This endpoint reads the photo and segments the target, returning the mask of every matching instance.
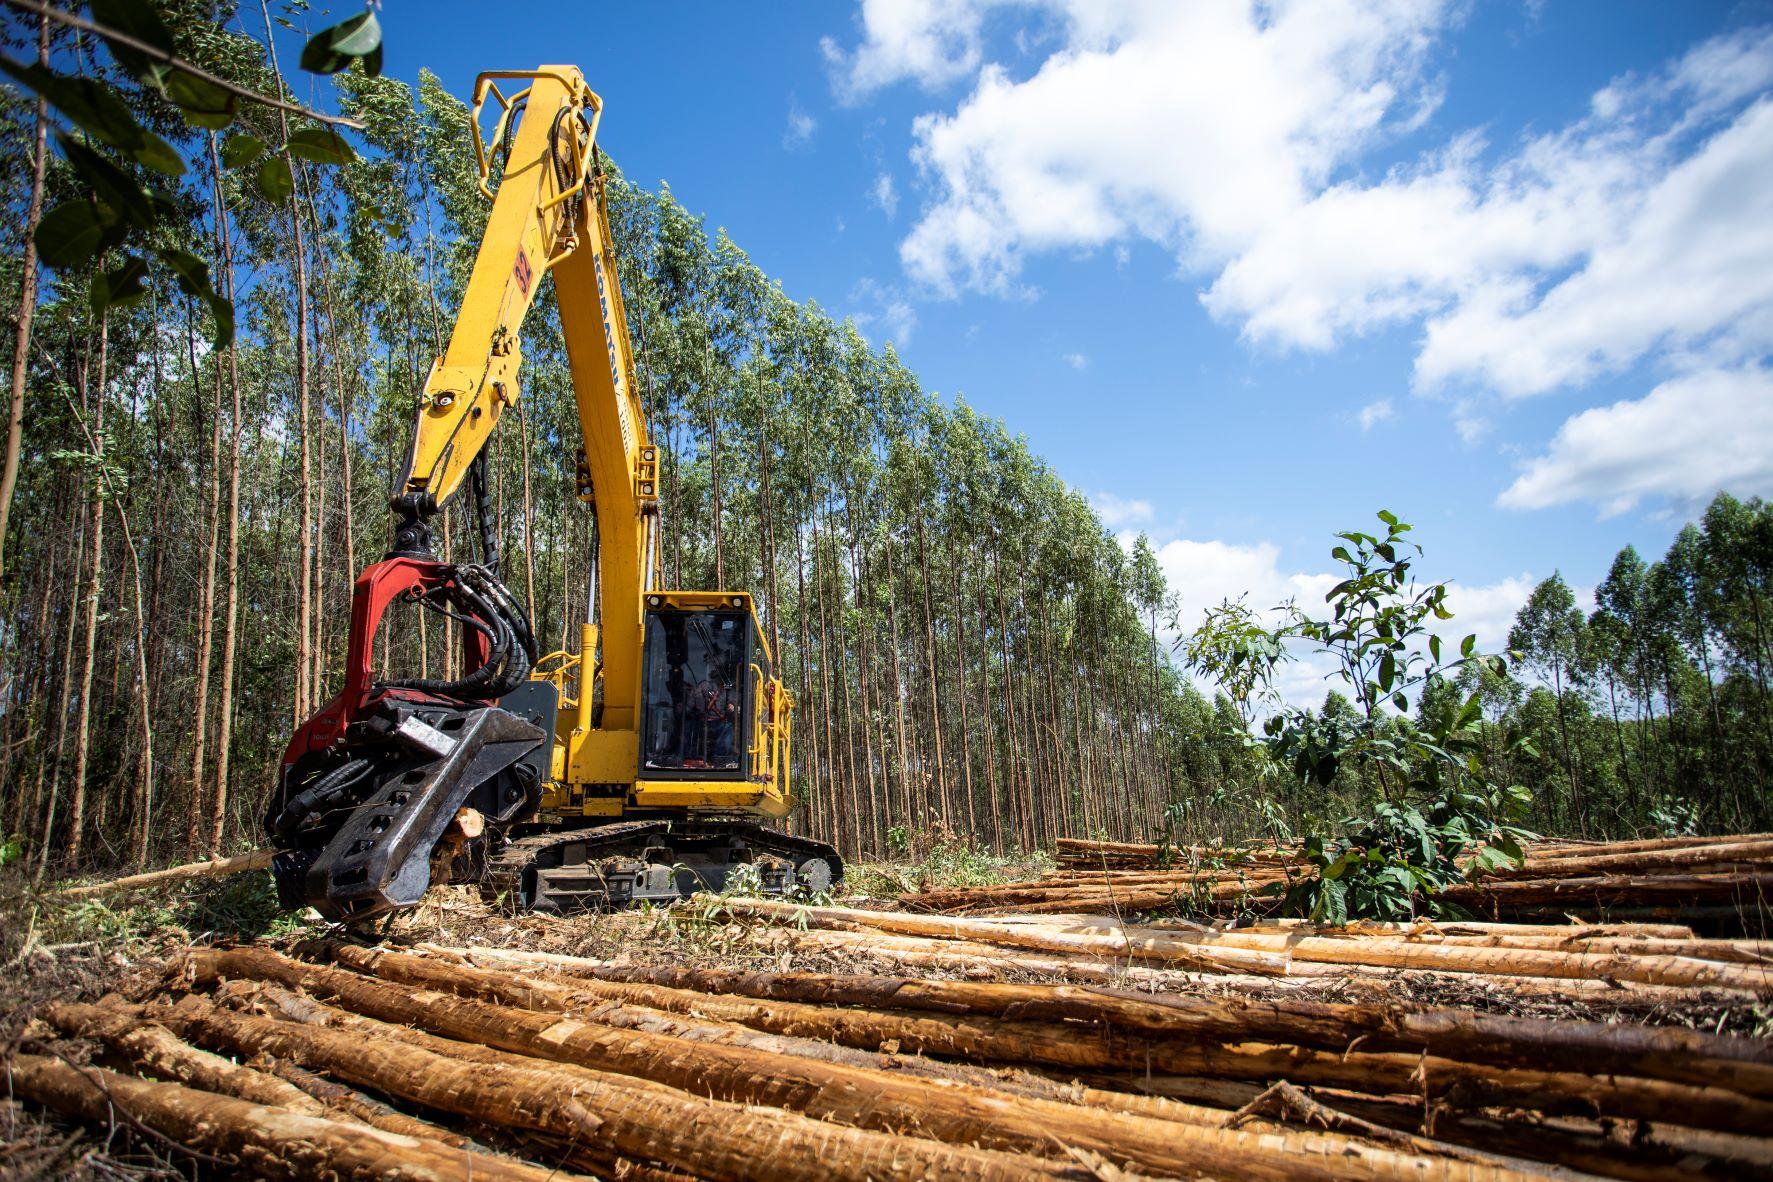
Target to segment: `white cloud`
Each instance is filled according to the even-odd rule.
[[[907,346],[917,323],[916,310],[897,286],[881,283],[865,276],[851,291],[851,303],[862,305],[861,309],[851,314],[858,329],[868,336],[883,335],[883,343],[891,343],[900,348]]]
[[[1153,506],[1148,500],[1136,498],[1123,498],[1106,490],[1086,493],[1088,500],[1105,527],[1112,531],[1119,531],[1151,522],[1154,518]]]
[[[1773,309],[1773,101],[1762,100],[1638,193],[1625,196],[1631,214],[1608,227],[1575,273],[1541,293],[1521,279],[1494,281],[1430,324],[1417,367],[1418,380],[1431,385],[1453,378],[1473,378],[1508,395],[1536,394],[1560,385],[1579,385],[1601,374],[1620,371],[1655,348],[1760,353],[1773,344],[1764,319]],[[1753,328],[1749,335],[1715,336],[1732,326]]]
[[[899,246],[907,275],[937,293],[1019,293],[1024,259],[1043,253],[1089,254],[1147,240],[1172,253],[1182,274],[1204,277],[1203,307],[1254,344],[1324,351],[1360,334],[1406,325],[1420,328],[1413,378],[1420,393],[1446,395],[1455,426],[1468,445],[1487,434],[1497,401],[1577,387],[1636,368],[1671,380],[1764,367],[1773,345],[1773,27],[1742,28],[1696,45],[1659,68],[1614,79],[1569,123],[1510,136],[1505,129],[1458,130],[1378,171],[1362,167],[1372,151],[1424,128],[1445,86],[1430,55],[1467,7],[1452,0],[1299,0],[1100,4],[1084,0],[862,0],[862,40],[849,52],[826,47],[850,98],[903,79],[931,88],[966,81],[963,97],[914,121],[912,155],[930,195]],[[1618,508],[1655,491],[1686,496],[1693,453],[1679,430],[1636,451],[1636,468],[1588,466],[1581,491],[1562,495],[1545,483],[1561,464],[1523,473],[1503,501],[1520,506],[1587,498]],[[1044,35],[1033,67],[992,62],[985,35],[993,16],[1011,13]],[[1632,419],[1617,406],[1606,417],[1572,420],[1565,430]],[[1559,435],[1544,463],[1571,453],[1573,436]],[[1759,467],[1743,458],[1738,479],[1759,479]]]
[[[1066,364],[1075,370],[1082,370],[1087,368],[1091,362],[1088,356],[1080,352],[1067,352],[1060,357]]]
[[[1200,624],[1203,614],[1226,599],[1247,595],[1247,603],[1256,610],[1266,610],[1294,598],[1310,608],[1321,604],[1324,592],[1337,581],[1335,575],[1303,572],[1283,572],[1278,565],[1279,548],[1271,543],[1238,544],[1215,540],[1174,539],[1154,549],[1171,591],[1178,595],[1182,606],[1180,621],[1184,631],[1191,631]]]
[[[1357,414],[1357,419],[1363,432],[1370,430],[1379,423],[1391,420],[1394,416],[1395,409],[1391,399],[1381,398],[1362,407]]]
[[[1432,100],[1417,80],[1425,51],[1446,13],[1439,0],[1331,0],[1294,4],[1096,4],[1081,0],[1051,0],[1040,7],[1058,12],[1066,29],[1065,43],[1030,77],[1019,81],[998,65],[983,65],[972,93],[950,114],[927,114],[916,120],[914,158],[939,192],[901,247],[911,275],[942,290],[1009,287],[1026,251],[1099,246],[1132,236],[1158,240],[1192,262],[1221,261],[1299,204],[1361,146],[1372,142],[1389,120],[1409,120]],[[967,72],[980,58],[978,30],[983,4],[954,6],[968,13],[922,30],[949,49],[941,59],[951,71]],[[863,43],[858,61],[912,42],[902,37]]]
[[[1545,454],[1530,460],[1496,502],[1506,508],[1535,509],[1584,500],[1595,502],[1605,517],[1626,511],[1648,496],[1667,496],[1684,509],[1693,508],[1722,488],[1745,495],[1773,495],[1773,371],[1758,365],[1735,369],[1703,371],[1666,380],[1643,398],[1586,410],[1563,423]]]
[[[1455,615],[1453,620],[1437,624],[1445,643],[1460,639],[1469,634],[1476,634],[1479,652],[1500,653],[1506,648],[1507,635],[1520,608],[1538,582],[1530,573],[1524,572],[1493,584],[1470,587],[1454,582],[1449,589],[1447,607]]]
[[[787,122],[782,141],[785,148],[794,149],[809,144],[818,126],[817,119],[799,107],[798,103],[791,101]]]
[[[890,173],[882,172],[877,177],[870,194],[873,204],[883,212],[889,220],[893,219],[898,208],[899,198],[893,178]]]
[[[844,101],[854,101],[879,88],[910,78],[929,89],[965,76],[977,68],[981,56],[980,29],[990,3],[944,0],[861,0],[861,23],[865,39],[855,52],[845,52],[832,37],[821,39],[821,50],[831,70],[834,88]]]

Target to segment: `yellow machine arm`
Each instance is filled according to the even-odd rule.
[[[657,456],[636,387],[632,353],[615,268],[594,139],[602,103],[575,66],[547,66],[535,71],[485,72],[475,82],[473,105],[481,189],[494,203],[446,350],[434,365],[420,398],[408,471],[396,490],[396,553],[423,555],[430,550],[426,522],[459,490],[506,408],[519,399],[520,329],[545,274],[554,275],[584,442],[578,470],[580,497],[594,501],[598,527],[604,668],[632,674],[604,683],[602,722],[606,728],[633,730],[639,689],[641,602],[657,523]],[[479,118],[489,96],[500,109],[489,143],[478,139]],[[507,97],[497,83],[510,80],[528,83]],[[493,169],[505,145],[503,173],[494,189]]]

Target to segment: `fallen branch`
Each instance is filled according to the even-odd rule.
[[[276,851],[266,849],[231,857],[187,864],[102,882],[61,888],[54,893],[66,897],[86,897],[126,890],[160,886],[193,879],[222,877],[238,873],[269,868]]]

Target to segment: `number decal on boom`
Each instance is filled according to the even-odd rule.
[[[533,276],[531,265],[525,252],[518,250],[513,274],[523,295],[528,297]]]

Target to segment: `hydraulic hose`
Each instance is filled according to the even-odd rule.
[[[480,667],[457,679],[406,678],[382,682],[383,687],[408,689],[463,700],[500,698],[522,685],[537,659],[536,643],[530,623],[507,588],[486,567],[474,564],[460,564],[447,568],[448,583],[418,600],[422,605],[477,630],[487,641],[487,658]]]
[[[340,798],[371,769],[371,760],[360,758],[350,760],[322,776],[312,785],[288,801],[269,824],[269,828],[276,839],[285,844],[292,843],[300,827],[313,812]]]

